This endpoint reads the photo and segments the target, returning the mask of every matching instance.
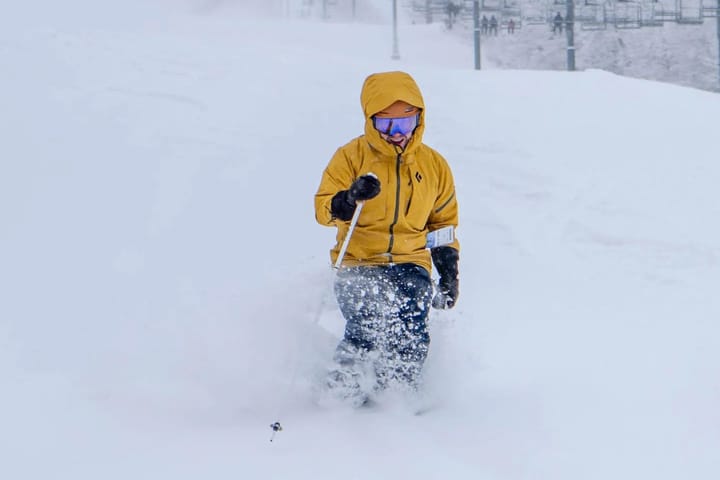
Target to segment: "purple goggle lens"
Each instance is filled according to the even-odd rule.
[[[413,131],[418,125],[419,115],[414,115],[409,117],[391,118],[385,118],[373,117],[373,122],[375,129],[384,134],[392,136],[398,133],[402,135],[407,135]]]

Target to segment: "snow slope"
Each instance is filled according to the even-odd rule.
[[[260,16],[235,4],[129,0],[101,8],[88,0],[69,0],[61,5],[39,1],[11,4],[0,25],[0,345],[2,477],[16,479],[366,478],[601,479],[716,479],[720,473],[720,326],[720,242],[716,127],[720,98],[709,93],[615,76],[604,72],[472,71],[470,50],[432,27],[403,25],[400,34],[401,61],[391,62],[391,34],[382,24],[315,23]],[[428,111],[426,141],[446,155],[454,169],[461,206],[461,299],[455,310],[433,314],[427,390],[435,409],[416,417],[396,401],[368,411],[319,408],[310,399],[313,380],[330,358],[341,319],[327,300],[331,281],[327,254],[335,233],[314,223],[311,200],[324,166],[336,148],[362,131],[359,89],[367,73],[399,68],[413,73],[424,92]],[[285,426],[270,444],[270,422]]]

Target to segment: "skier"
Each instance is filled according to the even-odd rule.
[[[327,386],[331,393],[358,406],[366,402],[370,394],[395,385],[414,391],[419,386],[421,369],[426,358],[430,341],[426,320],[431,306],[441,309],[452,308],[459,297],[458,276],[459,244],[456,238],[447,245],[426,250],[426,233],[447,227],[457,227],[458,207],[452,173],[446,161],[439,153],[422,143],[424,129],[425,107],[421,92],[413,78],[403,71],[371,74],[362,87],[361,102],[365,118],[364,134],[338,149],[324,171],[315,199],[316,220],[322,225],[337,227],[337,244],[331,251],[331,259],[335,263],[356,208],[361,208],[358,222],[349,239],[347,251],[335,280],[335,296],[346,322],[344,337],[337,347],[334,357],[335,365],[327,379]],[[432,261],[441,277],[434,298],[431,279]]]
[[[484,14],[481,21],[481,33],[482,35],[486,35],[488,34],[489,22],[486,16]]]
[[[563,18],[559,11],[557,12],[553,20],[553,34],[558,33],[562,34],[563,30]]]
[[[446,11],[448,15],[447,25],[449,29],[452,29],[453,25],[456,23],[458,14],[459,14],[462,8],[461,6],[451,1],[446,4]]]
[[[490,34],[496,36],[498,35],[498,21],[497,19],[493,14],[490,19]]]

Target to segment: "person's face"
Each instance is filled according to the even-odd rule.
[[[397,101],[374,115],[375,127],[379,132],[382,138],[389,143],[399,146],[404,149],[412,136],[414,129],[417,125],[417,121],[413,123],[413,119],[419,120],[420,109],[403,101]],[[392,121],[392,119],[397,119],[397,121]]]

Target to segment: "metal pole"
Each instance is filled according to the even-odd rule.
[[[397,17],[397,0],[393,0],[393,48],[392,59],[396,60],[400,59],[399,49],[398,42]]]
[[[333,268],[337,270],[342,266],[342,262],[346,253],[349,243],[351,237],[357,224],[359,217],[364,205],[364,201],[360,201],[356,203],[356,207],[349,227],[340,249]]]
[[[566,16],[567,53],[567,71],[575,71],[575,57],[574,34],[574,0],[566,0],[567,7]]]
[[[431,4],[431,0],[426,0],[426,23],[430,24],[431,22],[432,24],[432,15]]]
[[[481,42],[480,19],[480,13],[479,0],[474,0],[473,5],[474,38],[475,69],[480,71],[481,67]]]
[[[356,17],[356,0],[352,0],[352,18],[355,19]]]
[[[720,0],[718,0],[717,5],[716,17],[717,25],[716,30],[717,28],[718,46],[718,66],[719,70],[718,72],[719,92],[720,90]]]
[[[327,13],[327,0],[323,0],[322,11],[322,17],[323,19],[327,19],[328,18]]]

